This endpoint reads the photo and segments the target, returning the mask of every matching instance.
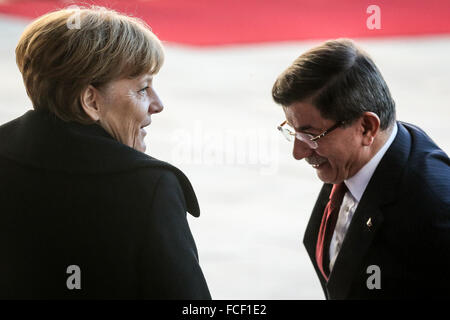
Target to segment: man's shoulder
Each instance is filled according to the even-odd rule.
[[[432,179],[436,178],[441,181],[443,177],[449,178],[450,172],[450,160],[447,154],[419,127],[408,123],[400,123],[408,132],[411,140],[410,149],[406,166],[408,168],[408,172],[414,177],[421,179]]]
[[[419,127],[408,123],[399,123],[408,131],[410,138],[410,148],[407,160],[404,169],[400,186],[404,194],[412,202],[416,202],[421,205],[448,210],[450,206],[450,160],[446,153]]]
[[[407,132],[411,140],[411,154],[414,155],[433,152],[437,151],[446,154],[423,129],[416,125],[407,122],[397,121],[399,129]]]

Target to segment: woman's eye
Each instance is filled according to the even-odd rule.
[[[142,88],[142,89],[138,91],[138,93],[143,94],[144,94],[149,87],[148,86],[144,88]]]

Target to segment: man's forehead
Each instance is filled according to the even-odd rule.
[[[301,103],[295,103],[288,106],[283,106],[284,111],[286,116],[287,123],[297,131],[318,130],[322,127],[322,120],[323,120],[318,111],[314,106],[310,104],[309,105],[299,102]]]

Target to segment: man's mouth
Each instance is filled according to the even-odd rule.
[[[327,162],[327,159],[322,157],[317,156],[313,156],[305,159],[307,163],[311,165],[312,167],[316,169],[320,167],[322,165]]]

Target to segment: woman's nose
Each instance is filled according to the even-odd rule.
[[[295,139],[293,149],[293,157],[297,160],[302,160],[302,159],[310,156],[313,152],[313,150],[305,143],[296,138]]]
[[[156,113],[163,111],[164,107],[159,97],[155,91],[153,89],[152,91],[152,95],[150,104],[149,109],[149,113],[153,114]]]

